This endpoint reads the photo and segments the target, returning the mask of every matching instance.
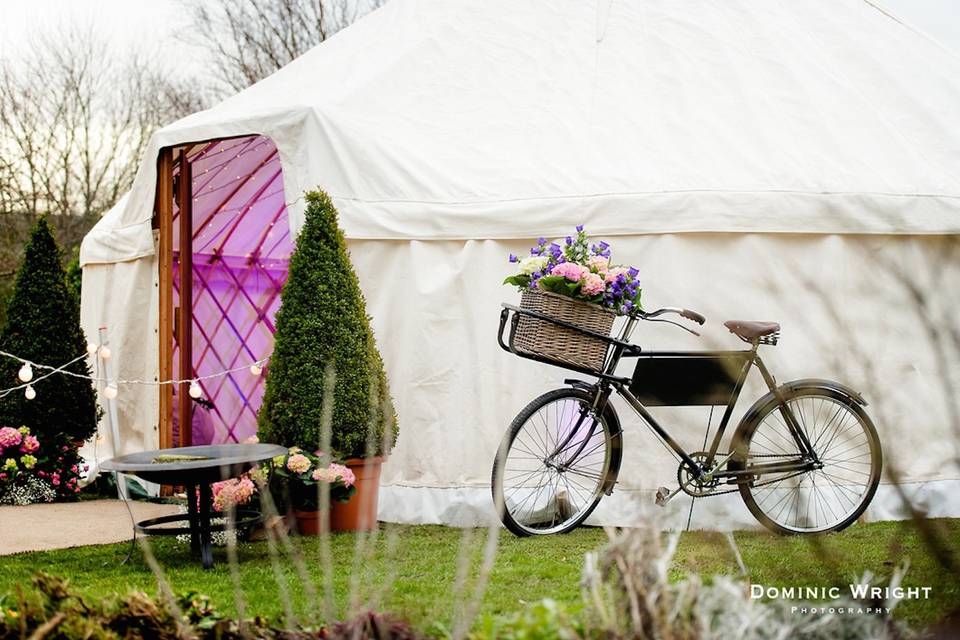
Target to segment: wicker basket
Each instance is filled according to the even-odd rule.
[[[519,351],[580,367],[598,371],[602,370],[606,355],[608,343],[600,339],[536,318],[520,314],[514,338],[514,347]],[[522,294],[520,307],[596,332],[609,335],[615,318],[613,312],[597,305],[574,300],[568,297],[537,290],[525,290]]]

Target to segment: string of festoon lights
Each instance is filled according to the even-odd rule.
[[[157,380],[123,379],[110,380],[106,378],[74,372],[67,369],[73,364],[88,357],[97,357],[105,362],[113,356],[108,346],[88,342],[85,353],[57,367],[40,364],[0,349],[0,356],[13,359],[21,363],[17,376],[22,384],[0,390],[0,399],[14,392],[22,390],[27,401],[37,398],[37,392],[33,385],[40,381],[55,375],[60,374],[104,384],[103,395],[110,400],[117,399],[120,385],[149,385],[153,386],[189,384],[188,393],[193,399],[202,398],[203,390],[199,382],[224,376],[246,370],[253,376],[260,376],[269,357],[262,358],[251,363],[206,375],[182,379]],[[35,378],[35,369],[45,372]]]

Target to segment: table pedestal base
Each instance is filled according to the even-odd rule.
[[[210,485],[187,486],[188,513],[165,516],[143,520],[135,524],[135,531],[145,535],[174,535],[189,534],[192,553],[199,552],[204,569],[209,569],[213,566],[212,545],[211,537],[213,532],[225,531],[231,528],[228,523],[211,524],[212,494]],[[262,521],[262,514],[251,509],[236,509],[232,529],[239,529],[255,525]],[[188,522],[188,527],[169,527],[164,525],[178,522]],[[199,506],[197,498],[197,489],[199,489]]]

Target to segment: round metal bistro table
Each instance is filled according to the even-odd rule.
[[[143,520],[134,524],[135,531],[147,535],[176,535],[190,533],[192,552],[199,551],[204,569],[210,569],[213,563],[211,539],[212,532],[225,530],[226,525],[211,525],[212,494],[211,485],[222,480],[238,477],[258,464],[287,453],[287,449],[279,445],[260,444],[231,444],[184,447],[140,452],[114,458],[102,463],[101,470],[133,475],[147,481],[163,485],[181,485],[187,488],[188,514],[178,514]],[[248,526],[258,523],[262,515],[251,509],[237,509],[234,527]],[[163,526],[184,521],[188,523],[187,527]],[[199,489],[199,503],[194,497]]]

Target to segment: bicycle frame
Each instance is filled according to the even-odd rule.
[[[644,352],[640,347],[628,342],[640,318],[630,315],[619,336],[615,337],[587,330],[533,311],[504,304],[497,338],[501,348],[519,356],[597,377],[598,381],[594,383],[572,380],[566,382],[595,393],[591,411],[598,416],[604,411],[612,390],[621,396],[668,448],[675,452],[696,478],[707,475],[714,479],[729,479],[739,482],[749,481],[755,476],[771,473],[799,472],[813,469],[819,462],[817,455],[791,409],[784,399],[775,379],[763,362],[758,352],[759,341],[753,341],[751,349],[741,350]],[[633,379],[616,375],[616,370],[622,359],[644,357],[699,358],[739,357],[744,359],[717,430],[711,443],[705,460],[698,464],[655,418],[629,388]],[[718,465],[714,465],[721,441],[748,375],[754,367],[758,369],[767,387],[777,400],[781,414],[801,453],[795,460],[760,464],[744,465],[740,468],[722,470],[714,469],[732,458],[735,452],[728,452]],[[528,315],[608,342],[608,354],[602,371],[594,371],[516,350],[513,338],[520,315]],[[587,416],[584,411],[570,432],[545,462],[552,464],[557,455],[565,451]],[[579,456],[597,423],[591,420],[590,431],[577,450],[563,465],[568,465]],[[513,315],[508,343],[503,342],[503,332],[512,311]]]

